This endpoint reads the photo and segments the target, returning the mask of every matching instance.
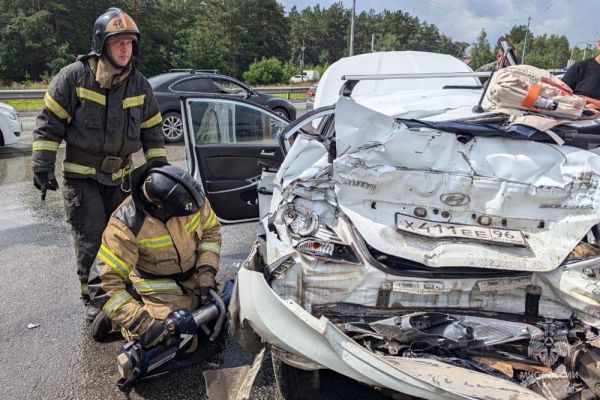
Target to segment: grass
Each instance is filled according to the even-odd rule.
[[[290,99],[295,100],[305,100],[307,96],[306,93],[290,93]],[[275,94],[271,94],[274,96],[283,98],[287,99],[288,94],[286,93],[277,93]]]
[[[26,81],[28,82],[14,82],[7,84],[0,84],[0,90],[19,90],[42,89],[46,89],[49,83],[44,81],[36,82]]]
[[[18,111],[27,110],[39,110],[43,108],[44,103],[43,99],[12,99],[8,100],[1,101],[12,106]]]

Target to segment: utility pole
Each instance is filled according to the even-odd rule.
[[[374,46],[375,38],[375,34],[372,34],[371,43],[371,52],[375,52]]]
[[[353,56],[354,33],[354,29],[355,11],[356,0],[353,0],[353,2],[351,16],[350,38],[349,51],[349,56]]]
[[[522,63],[525,64],[526,49],[527,41],[529,30],[530,23],[531,19],[530,14],[528,16],[528,20],[525,38],[524,43],[522,59]]]
[[[304,39],[303,38],[301,49],[302,54],[301,61],[301,81],[304,82],[304,53],[306,48],[304,43]]]

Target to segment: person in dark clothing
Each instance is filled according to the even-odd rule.
[[[112,213],[128,195],[129,172],[133,169],[131,155],[143,148],[146,160],[167,161],[161,127],[162,118],[150,85],[145,77],[137,70],[139,30],[131,17],[118,8],[110,8],[96,20],[94,25],[92,50],[89,54],[78,57],[77,61],[63,68],[53,79],[44,98],[45,106],[37,118],[32,149],[33,186],[42,191],[42,200],[47,190],[58,190],[58,185],[54,171],[57,151],[62,140],[66,141],[66,153],[62,168],[64,179],[63,197],[67,219],[71,226],[76,251],[77,271],[81,286],[81,294],[86,310],[86,319],[92,321],[100,310],[90,302],[87,284],[90,269],[101,244],[101,236]]]
[[[571,66],[563,76],[562,81],[568,85],[572,89],[575,94],[586,96],[595,99],[600,99],[600,56],[584,60],[576,63]]]

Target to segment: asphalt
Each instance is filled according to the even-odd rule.
[[[30,157],[26,154],[0,159],[0,273],[3,290],[0,308],[0,399],[113,399],[124,398],[115,385],[118,376],[115,358],[122,342],[118,337],[108,343],[96,343],[90,336],[90,325],[83,320],[84,309],[79,299],[73,245],[69,227],[65,220],[61,192],[49,192],[46,201],[41,202],[39,192],[32,187]],[[224,347],[216,354],[208,354],[204,362],[191,368],[141,382],[131,393],[131,399],[206,399],[203,370],[240,366],[251,363],[253,357],[230,339],[225,339]],[[254,239],[254,223],[222,226],[223,246],[220,274],[216,278],[221,282],[233,276],[250,249]],[[251,394],[253,399],[280,399],[269,362],[265,362]],[[167,147],[169,159],[180,166],[184,166],[184,151],[181,145]],[[23,141],[25,146],[31,133],[25,130]],[[142,157],[139,153],[136,157],[138,166]],[[23,118],[24,125],[33,123]],[[58,155],[59,159],[63,156],[61,147]]]
[[[79,285],[76,274],[74,250],[69,226],[65,219],[61,192],[49,192],[45,201],[41,201],[39,192],[32,187],[31,154],[32,132],[37,111],[19,113],[24,129],[18,145],[0,148],[0,273],[2,285],[0,305],[0,399],[112,399],[127,398],[116,387],[117,378],[116,356],[123,341],[117,336],[110,342],[96,343],[90,336],[90,324],[84,321],[84,310],[79,298]],[[224,334],[223,343],[205,350],[205,358],[199,365],[142,381],[130,393],[130,399],[207,399],[202,372],[209,369],[227,368],[250,364],[253,356]],[[238,268],[249,252],[254,240],[255,222],[222,226],[223,244],[220,269],[217,279],[220,283],[234,277]],[[379,394],[327,370],[321,379],[326,389],[322,398],[352,400],[380,399]],[[280,400],[281,396],[276,387],[270,360],[266,358],[255,382],[249,398],[260,400]],[[166,146],[169,160],[176,165],[185,166],[184,147],[180,144]],[[143,163],[143,154],[138,153],[133,157],[136,165]],[[59,148],[58,159],[64,158],[64,145]],[[299,114],[306,112],[300,104]]]

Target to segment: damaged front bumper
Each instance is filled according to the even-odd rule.
[[[338,327],[325,317],[316,318],[293,301],[280,298],[271,288],[260,271],[262,266],[257,265],[256,246],[238,273],[237,298],[240,306],[238,320],[243,325],[248,324],[264,341],[277,348],[301,357],[313,363],[332,370],[368,385],[385,388],[413,396],[431,399],[505,399],[509,398],[530,399],[544,399],[541,396],[515,383],[478,372],[454,366],[432,359],[391,356],[376,354],[360,345],[341,331]]]

